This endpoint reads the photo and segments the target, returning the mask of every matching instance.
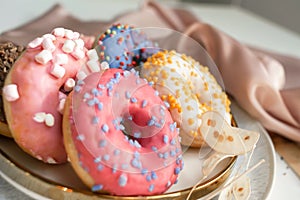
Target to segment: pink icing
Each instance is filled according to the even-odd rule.
[[[102,73],[93,73],[76,86],[73,98],[73,103],[70,109],[70,120],[73,140],[79,157],[81,167],[92,177],[94,184],[91,191],[99,191],[103,190],[115,195],[147,195],[160,194],[167,190],[172,184],[176,183],[178,175],[182,168],[181,147],[178,138],[178,130],[167,109],[155,90],[150,86],[134,72],[123,71],[118,69],[109,69]],[[125,125],[125,130],[130,136],[126,137],[122,131],[122,125]]]
[[[44,38],[54,38],[53,43],[56,48],[51,47],[52,59],[45,64],[40,64],[35,60],[35,56],[39,54],[44,48],[42,42],[33,48],[28,47],[27,51],[17,61],[11,72],[11,82],[17,85],[20,98],[13,102],[9,102],[11,110],[12,117],[9,122],[9,125],[12,131],[15,140],[19,145],[22,148],[33,156],[48,163],[62,163],[68,161],[63,142],[62,133],[62,116],[58,110],[60,99],[62,96],[59,91],[69,77],[75,78],[78,71],[85,63],[87,59],[77,59],[71,55],[62,51],[62,46],[67,39],[64,37],[59,37],[48,33]],[[50,73],[56,61],[54,56],[58,54],[67,54],[68,58],[66,63],[61,65],[65,70],[65,75],[61,78],[55,77]],[[33,119],[34,115],[40,112],[50,113],[54,118],[54,125],[49,127],[44,123],[39,123]],[[86,52],[86,48],[82,48],[82,51]]]

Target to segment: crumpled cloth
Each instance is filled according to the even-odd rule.
[[[71,15],[60,5],[56,5],[46,13],[38,18],[22,26],[4,33],[0,37],[0,41],[11,41],[17,44],[25,45],[36,37],[44,34],[56,27],[63,27],[75,30],[89,36],[95,36],[101,33],[105,30],[113,23],[119,22],[132,25],[136,27],[160,27],[169,28],[185,34],[193,38],[203,46],[216,64],[222,76],[226,90],[239,104],[243,108],[251,115],[261,122],[266,129],[270,131],[281,135],[296,142],[300,142],[300,59],[244,45],[228,35],[214,27],[200,20],[187,10],[167,7],[153,1],[144,1],[143,5],[139,9],[126,13],[122,13],[110,21],[101,21],[101,19],[93,21],[82,21]]]

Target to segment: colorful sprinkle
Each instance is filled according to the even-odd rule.
[[[153,126],[155,123],[156,122],[152,119],[151,119],[147,122],[147,126]]]
[[[151,148],[154,152],[158,152],[156,151],[158,150],[156,146],[152,146]]]
[[[99,147],[105,147],[107,143],[108,142],[104,139],[102,140],[100,140],[99,145]]]
[[[92,120],[92,124],[98,124],[99,122],[99,117],[95,116],[94,116]]]
[[[171,181],[169,180],[166,185],[167,188],[171,186]]]
[[[154,189],[154,184],[151,184],[148,189],[149,192],[152,192]]]
[[[104,167],[102,164],[99,164],[97,167],[98,172],[99,171],[102,171]]]
[[[152,180],[151,175],[148,174],[146,177],[146,180],[149,182]]]
[[[163,141],[166,145],[167,143],[168,145],[169,139],[168,135],[163,135]]]
[[[100,112],[103,108],[103,103],[102,102],[98,102],[97,105],[98,110],[100,110]]]
[[[103,156],[103,160],[108,161],[110,159],[110,155],[106,154]]]
[[[124,170],[128,168],[128,164],[124,163],[121,165],[122,170],[123,169]]]
[[[136,168],[139,168],[140,170],[141,166],[141,162],[136,158],[135,158],[131,160],[131,165]]]
[[[96,184],[98,185],[94,185],[91,189],[94,193],[95,192],[103,189],[103,185],[101,184]]]
[[[117,164],[114,164],[112,168],[112,173],[116,173],[117,169]]]
[[[148,170],[146,169],[142,169],[141,172],[142,175],[144,175],[148,173]]]
[[[131,95],[127,90],[125,93],[125,95],[126,99],[130,99]]]
[[[174,174],[178,175],[179,174],[181,170],[180,167],[176,167],[174,170]]]
[[[140,138],[141,136],[141,132],[136,132],[132,135],[136,138]]]
[[[83,141],[85,138],[85,136],[81,134],[77,136],[76,139],[80,141]]]
[[[130,98],[130,102],[133,103],[137,103],[137,99],[135,97],[131,97],[133,98]]]
[[[147,100],[143,100],[142,102],[142,106],[141,104],[142,108],[145,108],[146,107],[148,103]]]
[[[120,154],[120,150],[119,149],[115,149],[114,152],[115,157],[116,156]]]
[[[154,171],[151,171],[151,176],[152,180],[154,180],[158,178],[157,175]]]
[[[122,187],[126,186],[127,182],[127,178],[128,179],[126,174],[121,174],[118,181],[119,186]]]
[[[105,133],[107,133],[109,130],[109,128],[107,124],[103,124],[101,130]]]
[[[102,160],[101,157],[96,157],[94,160],[95,163],[98,163]]]

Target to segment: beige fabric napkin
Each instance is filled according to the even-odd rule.
[[[20,27],[1,34],[0,41],[4,41],[8,40],[16,43],[25,45],[34,38],[50,31],[55,27],[61,26],[72,29],[87,35],[96,36],[108,27],[115,22],[119,22],[133,25],[137,27],[161,27],[170,28],[186,34],[190,36],[200,43],[208,52],[220,70],[227,92],[234,97],[241,106],[249,113],[260,121],[267,130],[274,132],[293,141],[300,142],[300,82],[298,78],[300,75],[300,59],[288,56],[266,51],[252,47],[245,46],[226,34],[214,27],[206,23],[201,21],[190,12],[186,10],[169,8],[152,1],[144,1],[144,4],[137,10],[127,13],[123,13],[111,21],[82,21],[72,16],[62,7],[57,5],[40,17]]]

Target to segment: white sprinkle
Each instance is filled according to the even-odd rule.
[[[47,113],[45,117],[45,124],[50,127],[54,126],[55,120],[53,115],[49,113]]]
[[[53,52],[56,48],[52,40],[53,39],[47,38],[45,38],[42,43],[43,49],[49,50],[49,51]]]
[[[75,85],[76,84],[74,79],[70,78],[68,78],[65,83],[64,86],[64,90],[67,92],[71,91],[74,87]]]
[[[87,76],[85,72],[81,71],[79,71],[76,76],[76,77],[78,80],[82,80],[86,78]]]
[[[52,164],[56,164],[57,163],[53,158],[49,157],[47,159],[47,163]]]
[[[99,72],[100,70],[99,64],[98,60],[89,60],[87,63],[87,65],[91,71],[92,72]]]
[[[36,112],[33,118],[34,121],[39,123],[43,123],[44,122],[46,117],[46,113],[44,112],[38,112],[37,114]]]
[[[61,99],[58,106],[58,109],[57,109],[60,114],[63,114],[64,110],[64,107],[66,99]]]
[[[3,87],[3,94],[6,100],[10,102],[19,99],[19,94],[18,89],[16,84],[10,84]]]
[[[65,29],[60,27],[59,28],[55,28],[52,32],[55,36],[62,37],[64,37],[65,33]]]
[[[87,56],[88,56],[90,60],[98,60],[99,58],[97,53],[95,49],[92,49],[87,52]]]
[[[101,63],[100,66],[102,71],[103,71],[107,69],[109,69],[109,65],[107,61],[106,63],[105,61]]]
[[[76,45],[74,41],[70,40],[66,40],[64,43],[63,48],[62,46],[62,50],[66,53],[70,53],[74,50],[75,46]]]
[[[62,78],[65,74],[65,69],[61,66],[57,64],[55,64],[54,63],[53,68],[51,72],[51,74],[57,78]]]
[[[54,58],[54,62],[60,65],[63,65],[68,63],[68,55],[63,53],[59,54],[56,54]]]
[[[41,64],[45,64],[49,62],[51,59],[52,61],[52,55],[51,51],[47,50],[43,50],[35,56],[36,63],[37,62]]]
[[[72,53],[71,54],[74,58],[79,59],[81,59],[85,57],[85,54],[83,50],[77,47],[76,47]]]
[[[37,38],[36,38],[28,44],[28,48],[35,48],[41,45],[43,41],[43,38],[39,37]]]
[[[74,39],[74,32],[72,30],[66,29],[65,30],[65,37],[68,39]]]
[[[57,39],[56,38],[54,35],[50,34],[46,34],[42,36],[43,39],[48,38],[49,38],[53,41]]]
[[[38,155],[35,157],[39,160],[42,160],[42,157],[39,155]]]
[[[81,39],[78,39],[74,40],[74,41],[76,45],[76,48],[83,49],[84,45],[84,41]]]

